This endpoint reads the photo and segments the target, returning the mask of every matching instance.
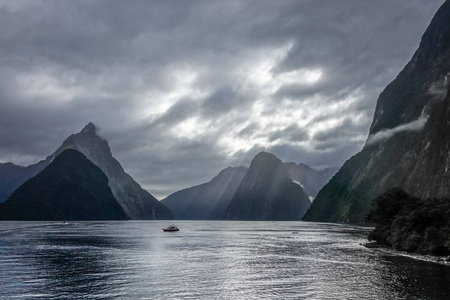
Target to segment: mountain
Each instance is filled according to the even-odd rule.
[[[334,177],[319,193],[303,220],[312,221],[341,222],[359,223],[364,221],[365,216],[370,208],[372,200],[390,188],[399,188],[413,196],[421,198],[435,197],[440,198],[448,197],[450,193],[450,95],[449,91],[450,75],[450,0],[447,0],[437,12],[423,36],[418,49],[410,61],[393,82],[392,81],[379,96],[368,139],[362,151],[348,160]]]
[[[43,161],[38,163],[27,167],[20,166],[10,163],[0,163],[0,203],[4,202],[21,184],[38,173],[42,170],[47,166],[49,162]]]
[[[175,219],[196,220],[214,220],[222,218],[225,210],[231,201],[238,187],[245,175],[248,169],[244,167],[239,167],[235,168],[229,167],[220,172],[218,175],[209,182],[173,193],[161,201],[165,205],[172,211]],[[317,171],[302,163],[297,164],[293,163],[283,163],[288,176],[292,181],[300,186],[310,199],[314,199],[318,192],[330,179],[338,170],[338,168],[329,168]]]
[[[130,219],[172,219],[173,217],[169,209],[161,203],[145,190],[129,175],[125,172],[119,162],[113,157],[107,141],[97,135],[97,128],[93,123],[88,123],[79,133],[70,135],[55,152],[44,160],[34,165],[18,168],[13,167],[9,169],[19,173],[13,180],[9,180],[12,184],[2,190],[7,194],[35,175],[51,163],[55,157],[67,149],[74,149],[82,153],[105,173],[107,177],[114,196]],[[5,183],[4,179],[0,179],[0,187]],[[8,182],[6,181],[6,187]]]
[[[19,187],[5,202],[0,204],[0,219],[5,220],[122,220],[127,218],[125,213],[114,197],[108,183],[108,179],[102,171],[82,154],[75,150],[65,150],[60,154],[42,171]]]
[[[14,182],[23,172],[23,167],[16,165],[12,163],[0,163],[0,203],[6,200],[19,185],[15,185]]]
[[[82,153],[102,170],[108,178],[110,186],[115,197],[128,216],[132,219],[172,219],[173,217],[169,209],[141,187],[132,177],[125,172],[119,162],[113,157],[107,141],[98,136],[96,126],[92,123],[88,123],[79,133],[69,136],[57,150],[54,155],[57,155],[66,149],[76,149]]]
[[[269,153],[261,152],[254,157],[247,172],[236,191],[230,203],[222,216],[223,219],[234,220],[300,220],[303,215],[311,204],[309,199],[300,186],[292,181],[289,176],[285,166],[277,157]]]
[[[230,202],[234,194],[247,171],[246,167],[229,167],[221,171],[221,172],[209,182],[196,186],[178,191],[170,195],[161,201],[165,205],[172,211],[175,219],[198,220],[216,220],[221,218],[224,211]]]
[[[301,163],[297,164],[292,162],[288,163],[284,163],[287,170],[289,176],[294,182],[299,184],[302,188],[304,192],[308,195],[310,199],[314,199],[322,187],[329,182],[329,181],[335,174],[339,169],[335,167],[328,168],[321,170],[315,170],[309,166],[305,164]]]

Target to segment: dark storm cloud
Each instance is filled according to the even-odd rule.
[[[367,124],[363,123],[357,123],[353,121],[351,117],[347,117],[338,125],[333,127],[332,129],[327,130],[317,131],[312,137],[312,141],[323,142],[329,140],[341,140],[344,142],[350,138],[356,136],[362,132],[367,128]]]
[[[254,133],[259,131],[259,127],[257,124],[253,123],[248,125],[237,133],[237,136],[243,138],[247,138],[254,134]]]
[[[151,127],[163,126],[167,128],[177,124],[182,121],[190,117],[194,116],[198,108],[198,104],[192,99],[181,99],[170,107],[169,109],[162,114],[152,122],[150,124]]]
[[[281,130],[277,130],[271,134],[268,138],[270,142],[277,141],[281,140],[285,142],[298,142],[307,140],[309,137],[309,132],[301,128],[297,125],[293,124]]]
[[[26,164],[38,161],[53,152],[66,137],[81,130],[90,120],[101,127],[100,133],[109,141],[114,155],[135,179],[159,197],[179,188],[209,180],[222,169],[230,165],[248,164],[258,151],[271,151],[284,160],[303,162],[313,166],[339,165],[362,147],[370,124],[377,96],[409,60],[418,45],[420,37],[443,0],[392,0],[370,1],[353,0],[253,1],[247,0],[213,1],[78,1],[0,0],[0,160]]]
[[[202,109],[202,114],[206,117],[213,117],[219,114],[227,113],[236,105],[235,101],[237,96],[234,90],[228,87],[224,87],[219,89],[215,91],[210,95],[203,101],[201,109]]]
[[[345,144],[339,143],[335,143],[334,148],[326,147],[323,149],[313,149],[315,150],[308,149],[294,145],[285,144],[283,145],[278,145],[266,148],[266,151],[277,153],[278,157],[282,157],[284,162],[294,162],[298,163],[301,162],[313,166],[318,169],[326,168],[335,165],[336,160],[344,161],[349,158],[348,153],[356,154],[362,147],[356,144],[349,143]]]
[[[315,95],[321,93],[325,93],[324,88],[331,87],[327,85],[323,81],[322,84],[305,85],[301,84],[287,84],[282,86],[275,92],[274,97],[281,99],[285,99],[285,98],[297,100],[305,100],[309,96]],[[336,94],[336,89],[329,89]],[[338,86],[334,88],[339,88]]]
[[[438,1],[432,4],[421,1],[356,1],[337,1],[326,1],[314,6],[314,1],[295,2],[291,8],[285,12],[285,18],[297,20],[295,44],[281,63],[275,68],[276,72],[290,71],[299,68],[320,68],[325,66],[325,79],[317,85],[308,86],[297,84],[291,84],[283,85],[275,94],[280,97],[288,97],[292,99],[303,99],[313,94],[320,94],[330,97],[334,94],[340,93],[357,88],[377,92],[364,100],[373,103],[373,99],[387,83],[393,79],[410,57],[404,54],[408,51],[412,54],[419,42],[409,34],[400,34],[400,32],[419,30],[416,34],[421,34],[429,21],[424,19],[419,27],[415,21],[422,20],[423,13],[429,14],[442,1]],[[398,34],[387,34],[388,30],[398,30]],[[296,18],[298,11],[302,11],[303,18]],[[386,34],[374,34],[375,32],[385,32]]]

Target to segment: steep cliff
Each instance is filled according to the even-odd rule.
[[[376,108],[368,139],[362,151],[347,161],[335,176],[319,193],[304,219],[311,221],[346,222],[356,223],[363,222],[366,214],[370,207],[371,200],[388,189],[395,187],[400,188],[410,194],[420,198],[435,197],[445,197],[450,195],[450,109],[449,85],[450,79],[450,1],[447,0],[438,11],[423,36],[419,47],[411,60],[392,83],[380,94]]]

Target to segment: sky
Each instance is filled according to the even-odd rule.
[[[99,128],[98,134],[108,141],[114,156],[138,183],[159,199],[178,190],[209,181],[227,166],[248,165],[259,151],[271,152],[285,162],[303,162],[317,169],[341,165],[360,150],[366,142],[378,95],[396,76],[411,58],[433,16],[444,0],[254,0],[201,1],[187,0],[160,1],[78,0],[72,1],[0,0],[0,162],[11,162],[24,166],[35,163],[54,152],[69,135],[78,132],[91,121]]]

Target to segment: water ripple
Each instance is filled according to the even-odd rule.
[[[41,222],[0,222],[0,299],[447,299],[450,294],[450,268],[440,265],[364,248],[360,245],[369,229],[342,225],[294,222],[177,222],[182,231],[175,233],[165,233],[160,230],[167,224],[159,221],[142,222],[82,222],[70,224]]]

